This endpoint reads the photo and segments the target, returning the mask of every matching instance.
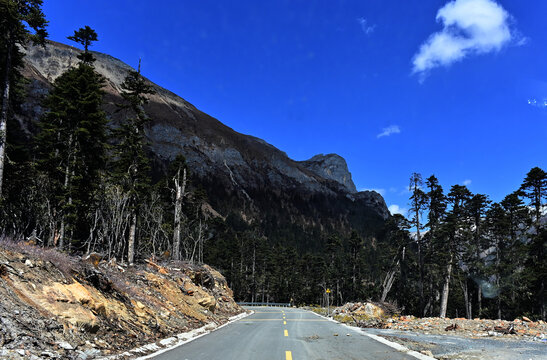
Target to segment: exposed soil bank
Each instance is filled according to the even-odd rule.
[[[107,261],[96,254],[87,258],[71,257],[53,250],[18,243],[0,242],[0,359],[34,359],[43,358],[88,359],[117,354],[146,344],[150,344],[206,325],[212,328],[227,322],[228,318],[244,311],[234,301],[225,279],[220,273],[206,265],[195,265],[179,262],[158,263],[153,260],[147,264],[128,267],[112,261]]]

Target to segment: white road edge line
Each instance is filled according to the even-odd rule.
[[[254,314],[254,311],[249,311],[230,317],[227,322],[219,326],[214,323],[210,323],[198,328],[185,333],[181,333],[169,338],[163,339],[155,343],[148,344],[113,356],[99,358],[99,360],[106,360],[125,359],[137,356],[141,353],[157,350],[156,352],[136,358],[135,360],[142,360],[149,359],[188,343],[201,337],[235,322],[248,316]],[[163,348],[158,345],[158,343],[163,346]]]
[[[411,350],[404,346],[394,342],[388,340],[382,337],[372,334],[367,333],[358,327],[350,326],[339,322],[331,318],[326,317],[309,310],[305,310],[320,317],[343,326],[354,331],[358,333],[369,337],[388,346],[389,346],[398,351],[403,352],[416,358],[420,360],[437,360],[436,358],[432,357],[426,355],[413,350]]]

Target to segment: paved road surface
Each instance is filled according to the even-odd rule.
[[[416,358],[397,351],[366,336],[340,325],[317,316],[307,311],[289,308],[248,307],[256,312],[252,315],[179,347],[154,357],[155,360],[313,360],[327,359],[332,360],[394,360],[409,359],[416,360]]]

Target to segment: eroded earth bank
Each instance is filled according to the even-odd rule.
[[[144,265],[126,266],[93,254],[85,258],[68,256],[51,249],[45,249],[29,244],[0,241],[0,359],[44,359],[51,358],[74,359],[89,359],[119,354],[146,344],[166,345],[163,339],[205,326],[210,329],[227,322],[229,317],[244,312],[234,301],[226,280],[220,273],[206,265],[196,265],[180,262],[167,262],[151,259]]]

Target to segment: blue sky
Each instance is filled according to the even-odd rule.
[[[227,0],[171,1],[121,0],[69,1],[45,0],[44,11],[49,21],[50,39],[66,43],[73,30],[88,24],[96,30],[100,40],[92,49],[107,53],[133,66],[142,58],[143,74],[160,85],[176,93],[237,131],[263,138],[297,160],[307,159],[318,153],[338,153],[346,159],[358,189],[378,189],[392,209],[408,209],[408,178],[412,172],[437,176],[447,191],[450,185],[466,183],[472,192],[489,194],[496,202],[519,186],[527,171],[537,165],[547,170],[547,23],[547,0],[460,0],[394,1],[376,0],[314,1],[310,0],[248,1]]]

